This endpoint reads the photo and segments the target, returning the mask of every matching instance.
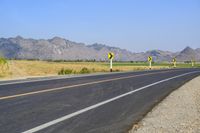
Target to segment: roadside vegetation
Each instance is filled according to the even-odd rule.
[[[57,61],[53,61],[27,60],[7,60],[4,58],[0,58],[0,68],[1,66],[0,77],[2,79],[25,78],[27,77],[42,76],[64,75],[79,74],[97,73],[102,72],[109,72],[109,62],[105,62],[87,61],[89,62],[79,61],[75,62],[71,61],[63,61],[61,60]],[[114,72],[125,71],[131,71],[144,70],[149,68],[147,62],[113,62],[113,70]],[[158,62],[153,62],[152,65],[152,69],[160,69],[173,68],[173,67],[172,63],[166,62],[162,62],[156,63]],[[186,62],[181,62],[183,63],[177,63],[177,68],[187,68],[191,67],[191,64]],[[200,67],[200,63],[196,63],[194,67]]]
[[[92,71],[87,68],[87,67],[83,67],[80,71],[72,70],[74,69],[68,69],[62,68],[60,69],[62,70],[58,71],[58,75],[62,75],[73,74],[87,74],[91,72]],[[94,69],[93,70],[92,68],[93,72],[95,72]]]
[[[4,57],[0,57],[0,78],[4,77],[10,74],[7,72],[9,71],[9,67],[8,62]]]

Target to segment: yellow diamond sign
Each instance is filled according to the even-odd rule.
[[[113,59],[114,57],[114,53],[110,52],[108,54],[108,59]]]
[[[152,62],[152,58],[153,60],[152,56],[149,56],[148,59],[149,62]]]
[[[176,58],[172,58],[174,59],[171,61],[176,62]]]

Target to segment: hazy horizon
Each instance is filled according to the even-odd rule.
[[[135,51],[132,51],[122,47],[114,46],[108,44],[104,44],[99,42],[96,42],[89,44],[82,42],[78,42],[74,40],[72,40],[62,37],[58,36],[54,36],[50,38],[35,38],[29,37],[27,38],[20,35],[16,35],[18,36],[8,37],[0,37],[1,38],[13,38],[22,37],[24,39],[31,39],[38,40],[43,39],[47,40],[52,39],[55,37],[57,37],[68,40],[74,42],[78,43],[82,43],[86,45],[90,45],[97,44],[105,45],[111,47],[117,47],[121,49],[125,49],[134,53],[138,53],[145,52],[153,50],[159,50],[172,52],[176,53],[174,52],[179,52],[188,47],[189,47],[195,50],[195,49],[200,48],[200,47],[194,48],[190,46],[185,46],[184,48],[177,51],[164,50],[160,49],[149,49],[145,51],[137,51],[139,52]]]
[[[128,0],[120,1],[112,0],[108,1],[104,0],[100,1],[84,0],[86,1],[76,0],[71,0],[67,1],[61,0],[57,1],[53,0],[36,0],[32,1],[20,0],[13,1],[9,0],[2,0],[0,3],[0,10],[1,20],[0,29],[1,29],[0,36],[5,38],[14,37],[19,35],[25,38],[44,39],[49,39],[55,36],[61,37],[72,41],[84,43],[88,45],[95,43],[105,44],[110,46],[122,48],[134,52],[144,52],[149,50],[158,49],[160,50],[176,52],[181,50],[188,46],[194,49],[199,48],[200,36],[200,1],[196,0],[168,0],[170,1],[155,0],[149,1],[145,0],[137,1]]]

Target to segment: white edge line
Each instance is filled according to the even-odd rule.
[[[196,73],[200,72],[200,71],[192,71],[194,72],[190,72],[179,75],[169,78],[162,80],[156,82],[142,87],[126,93],[120,95],[107,100],[101,102],[91,106],[85,108],[77,111],[73,113],[69,114],[59,118],[46,123],[31,129],[23,132],[21,133],[33,133],[41,130],[58,123],[71,118],[81,114],[90,110],[94,109],[98,107],[106,104],[121,98],[134,93],[140,91],[144,89],[158,84],[164,82],[180,77],[194,73]]]

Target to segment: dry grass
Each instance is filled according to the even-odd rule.
[[[94,62],[54,62],[40,61],[36,61],[18,60],[10,60],[9,62],[8,60],[9,69],[8,71],[0,74],[1,76],[0,78],[8,79],[13,78],[20,78],[36,76],[48,76],[57,75],[58,73],[62,68],[67,69],[73,69],[74,74],[75,73],[79,73],[82,68],[84,67],[88,68],[91,72],[108,72],[109,70],[109,65],[106,65],[106,63]],[[113,69],[115,71],[126,71],[141,70],[148,69],[148,66],[140,66],[134,65],[136,66],[114,66]],[[155,69],[166,68],[168,67],[162,66],[155,66],[151,69]]]

